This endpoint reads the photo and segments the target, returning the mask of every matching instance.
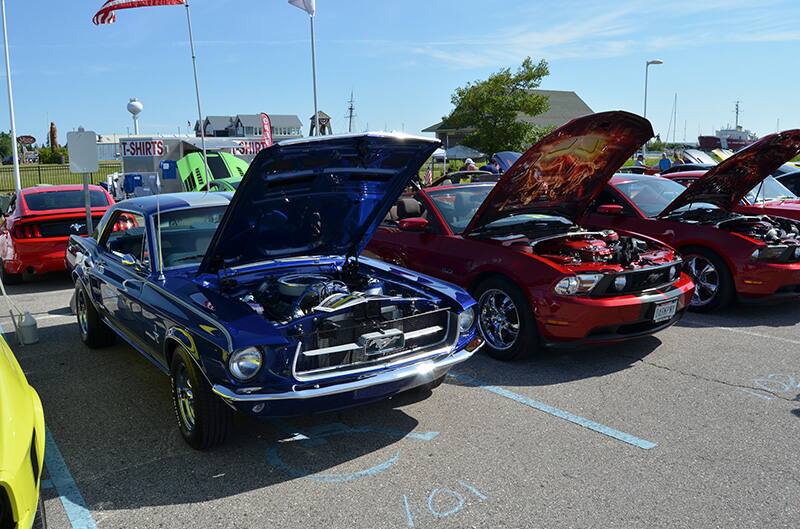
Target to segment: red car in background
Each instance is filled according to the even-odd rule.
[[[612,175],[636,149],[654,134],[648,120],[625,112],[606,112],[575,119],[535,144],[495,183],[456,184],[422,190],[403,196],[367,246],[367,254],[467,287],[478,301],[478,322],[490,355],[506,361],[534,353],[539,346],[609,342],[650,334],[676,323],[692,296],[692,280],[681,272],[682,262],[673,249],[650,238],[625,236],[611,230],[587,231],[574,223]]]
[[[770,215],[786,217],[796,220],[800,220],[800,198],[780,182],[774,176],[768,176],[744,196],[740,202],[734,206],[733,211],[745,215]],[[688,171],[668,174],[663,176],[688,187],[703,177],[707,171]]]
[[[696,289],[690,308],[697,311],[710,311],[725,306],[736,298],[753,301],[800,296],[800,222],[780,216],[763,215],[760,207],[757,215],[737,213],[740,203],[749,192],[785,161],[800,154],[800,129],[767,136],[732,156],[702,175],[688,188],[672,180],[658,176],[616,175],[604,192],[599,195],[583,220],[586,225],[601,229],[613,229],[642,233],[662,241],[678,249],[684,256],[686,269],[695,281]]]
[[[56,185],[52,186],[41,186],[23,189],[14,195],[4,216],[4,222],[0,228],[0,272],[5,283],[19,282],[25,276],[65,270],[65,253],[69,236],[74,234],[87,235],[86,219],[83,189],[83,185]],[[102,187],[91,185],[90,189],[91,211],[95,225],[114,201],[110,194]]]

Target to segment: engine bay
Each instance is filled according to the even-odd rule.
[[[258,314],[274,323],[285,324],[313,315],[330,315],[333,322],[337,319],[333,313],[346,313],[348,318],[359,320],[389,321],[440,308],[435,301],[422,296],[417,292],[396,282],[384,280],[364,273],[347,271],[338,272],[292,271],[277,275],[270,275],[255,285],[245,284],[234,295]]]
[[[504,241],[504,244],[519,245],[540,256],[560,265],[577,269],[589,268],[605,271],[621,271],[668,264],[676,260],[674,252],[664,246],[645,240],[619,234],[614,230],[589,231],[574,226],[565,233],[533,239],[522,236]]]
[[[671,215],[667,218],[679,220],[683,222],[711,225],[717,228],[736,233],[770,244],[779,244],[800,245],[800,223],[791,219],[764,215],[743,215],[716,208],[697,208]]]

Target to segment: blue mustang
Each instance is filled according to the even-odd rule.
[[[338,409],[382,399],[412,388],[438,386],[452,366],[469,358],[481,343],[475,331],[473,300],[463,289],[392,265],[358,257],[374,230],[435,148],[435,140],[387,135],[362,134],[284,142],[262,151],[253,162],[235,194],[187,193],[136,198],[118,203],[105,214],[92,238],[71,237],[66,256],[75,281],[77,314],[81,339],[89,347],[107,346],[119,335],[171,378],[173,399],[182,435],[191,446],[201,450],[224,442],[233,409],[260,417],[288,416]]]

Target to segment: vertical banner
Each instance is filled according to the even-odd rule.
[[[269,147],[273,144],[271,124],[270,118],[267,114],[262,112],[260,115],[261,119],[262,127],[262,138],[265,144],[265,147]]]

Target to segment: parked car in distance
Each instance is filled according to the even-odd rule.
[[[800,169],[795,171],[789,172],[775,178],[780,182],[780,183],[794,193],[795,195],[800,196]]]
[[[692,281],[681,270],[681,259],[671,248],[648,237],[621,234],[611,230],[586,231],[575,221],[616,170],[653,132],[648,120],[625,112],[606,112],[575,119],[535,144],[495,183],[464,184],[422,189],[402,197],[396,204],[396,217],[388,217],[369,243],[367,252],[386,261],[451,281],[469,290],[478,301],[478,323],[490,355],[507,361],[535,353],[541,345],[569,345],[618,341],[656,332],[677,322],[692,295]]]
[[[26,276],[65,270],[65,252],[70,235],[87,236],[85,203],[82,185],[56,185],[52,186],[40,186],[22,189],[14,195],[4,215],[4,222],[0,228],[0,252],[2,279],[7,284],[18,283]],[[95,226],[114,201],[110,194],[100,186],[91,185],[90,190],[91,212]]]
[[[714,167],[715,164],[686,163],[685,163],[683,164],[678,164],[672,165],[669,169],[660,172],[660,176],[665,176],[673,173],[677,173],[691,171],[700,171],[704,172]]]
[[[224,441],[232,409],[261,418],[323,412],[375,401],[415,388],[432,389],[441,383],[451,367],[468,359],[480,345],[474,320],[473,299],[461,288],[391,265],[358,256],[382,218],[438,145],[438,140],[378,134],[357,134],[288,141],[260,151],[233,197],[216,193],[187,193],[129,199],[112,207],[99,226],[96,238],[71,237],[68,256],[73,263],[80,339],[89,347],[100,347],[120,336],[171,377],[173,400],[181,433],[189,445],[202,450]]]
[[[687,188],[669,178],[632,175],[616,175],[587,211],[583,222],[598,229],[618,229],[642,233],[676,247],[683,255],[687,270],[697,284],[690,309],[705,312],[721,308],[735,299],[753,301],[800,296],[800,223],[784,217],[764,215],[745,215],[734,211],[746,194],[784,162],[800,153],[800,131],[787,131],[782,133],[766,136],[717,165]]]
[[[41,479],[44,461],[46,435],[43,409],[38,394],[28,383],[20,366],[4,338],[0,334],[0,419],[0,493],[0,528],[16,528],[23,529],[45,527],[44,503],[40,498]]]
[[[800,221],[800,198],[774,177],[770,175],[752,188],[732,210],[745,215],[771,215],[785,217]],[[700,180],[706,171],[691,171],[689,172],[668,174],[666,177],[687,187]]]
[[[228,191],[234,191],[243,177],[248,168],[247,162],[229,153],[221,152],[208,152],[207,157],[208,168],[211,173],[211,190]],[[177,170],[185,191],[206,191],[208,179],[202,153],[192,152],[177,161]],[[217,182],[216,187],[213,182]]]

